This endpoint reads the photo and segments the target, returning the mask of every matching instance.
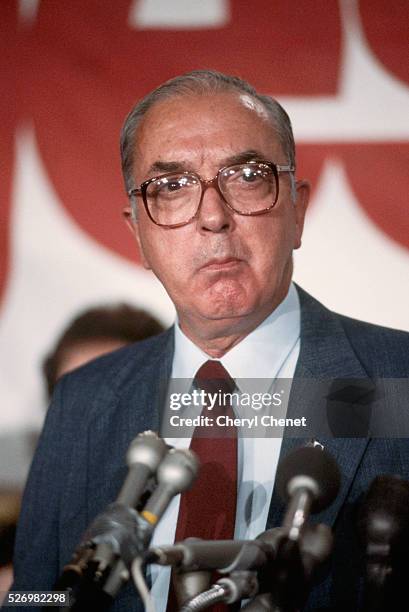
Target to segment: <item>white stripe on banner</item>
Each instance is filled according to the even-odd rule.
[[[229,22],[230,16],[230,0],[138,0],[133,0],[130,9],[128,21],[129,26],[136,29],[188,29],[219,28],[224,26]]]

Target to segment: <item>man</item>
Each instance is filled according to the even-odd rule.
[[[290,120],[279,104],[239,79],[208,71],[195,71],[164,84],[141,101],[127,118],[122,135],[122,157],[124,177],[131,204],[125,213],[139,245],[144,266],[155,271],[177,308],[178,325],[160,336],[103,358],[65,378],[58,384],[32,469],[24,501],[17,544],[15,589],[50,589],[92,519],[114,499],[126,474],[125,454],[130,441],[140,430],[159,429],[164,402],[160,389],[170,378],[198,380],[197,373],[210,359],[243,394],[242,379],[260,379],[260,390],[271,391],[271,382],[280,377],[294,380],[286,414],[314,413],[316,400],[297,380],[398,378],[408,376],[409,335],[358,322],[332,313],[291,283],[293,250],[300,247],[309,190],[308,183],[295,177],[295,152]],[[339,463],[343,481],[337,500],[317,518],[337,529],[332,571],[313,592],[306,609],[357,609],[358,549],[354,531],[352,505],[379,472],[408,476],[409,450],[405,440],[393,441],[343,438],[324,441]],[[236,537],[252,537],[282,521],[283,505],[272,491],[279,457],[303,441],[269,436],[252,439],[237,431],[235,525],[226,525]],[[183,496],[178,520],[179,498],[174,501],[158,527],[154,541],[164,544],[185,531],[179,526],[191,509]],[[168,574],[153,572],[153,591],[162,611],[166,606]],[[142,610],[130,584],[114,603],[113,610]],[[196,434],[190,429],[188,439],[195,448]]]

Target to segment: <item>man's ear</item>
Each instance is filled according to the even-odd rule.
[[[141,242],[140,235],[140,227],[137,219],[132,209],[129,205],[123,208],[123,215],[126,223],[137,243],[140,256],[142,264],[145,269],[150,270],[151,268],[145,256]]]
[[[310,192],[310,185],[308,181],[304,180],[297,180],[295,184],[295,196],[294,207],[296,226],[296,231],[293,249],[297,249],[300,248],[302,235],[304,226],[305,216],[309,200]]]

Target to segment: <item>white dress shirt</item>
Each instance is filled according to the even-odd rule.
[[[286,298],[259,326],[219,360],[234,380],[240,393],[274,393],[277,379],[293,379],[300,348],[300,304],[296,288],[291,284]],[[264,437],[251,437],[238,430],[238,492],[235,531],[235,539],[253,539],[265,529],[282,441],[282,437],[272,437],[266,433]],[[198,370],[204,362],[212,358],[199,348],[175,324],[175,348],[171,378],[193,380]],[[155,529],[152,545],[173,544],[176,529],[180,496],[176,496]],[[152,594],[157,612],[165,612],[170,578],[170,569],[151,566]],[[166,442],[177,448],[189,448],[193,429],[188,437],[166,438]],[[284,399],[284,408],[280,412],[280,416],[285,416],[290,384]],[[236,416],[240,416],[240,406],[233,405]]]

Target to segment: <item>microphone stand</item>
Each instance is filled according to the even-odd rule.
[[[315,569],[328,558],[332,550],[333,536],[330,528],[322,523],[317,525],[309,525],[304,528],[300,541],[290,540],[288,536],[284,536],[279,543],[276,559],[261,568],[258,573],[259,593],[253,600],[244,606],[242,610],[248,612],[297,612],[302,609],[306,602]]]
[[[99,612],[104,612],[108,611],[121,587],[128,581],[130,576],[129,569],[134,558],[141,556],[146,548],[150,535],[150,528],[134,509],[126,507],[122,504],[115,502],[108,507],[106,511],[95,519],[90,528],[88,539],[79,549],[70,564],[64,567],[64,571],[53,589],[57,591],[70,591],[70,604],[63,608],[57,608],[62,612],[87,612],[91,609],[95,609]]]

